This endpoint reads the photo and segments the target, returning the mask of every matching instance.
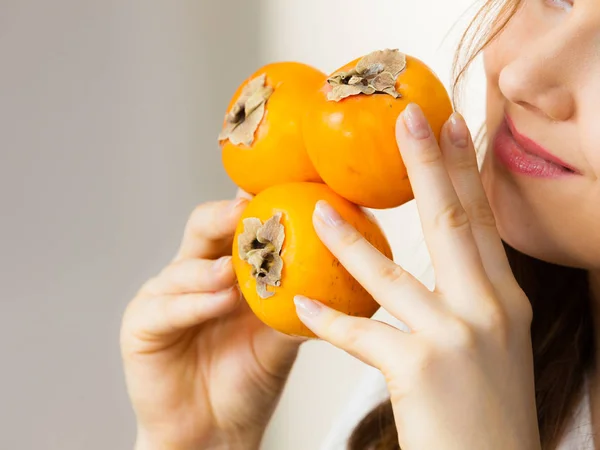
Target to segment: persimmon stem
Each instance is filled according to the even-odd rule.
[[[231,109],[225,116],[225,122],[222,130],[218,137],[219,141],[228,140],[235,145],[244,145],[249,146],[253,143],[255,133],[265,113],[265,107],[266,103],[272,94],[274,90],[271,86],[266,85],[266,73],[255,78],[248,83]]]
[[[263,224],[258,218],[247,218],[243,220],[244,231],[238,236],[238,248],[240,258],[250,264],[252,277],[256,280],[257,294],[264,299],[274,296],[274,292],[267,290],[267,286],[277,287],[281,286],[281,275],[283,267],[283,261],[280,255],[285,237],[284,228],[280,221],[282,214],[277,213]]]
[[[360,60],[355,67],[346,72],[342,71],[335,73],[326,80],[333,88],[328,94],[328,100],[335,101],[339,101],[345,98],[356,95],[371,95],[377,93],[382,93],[390,95],[395,98],[401,97],[401,94],[396,90],[395,86],[397,79],[400,74],[406,67],[406,56],[397,50],[387,49],[370,53]]]

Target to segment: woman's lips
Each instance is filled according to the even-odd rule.
[[[569,166],[533,141],[517,132],[509,118],[506,118],[502,123],[494,139],[493,146],[493,150],[498,160],[502,163],[510,170],[514,172],[540,178],[556,178],[569,175],[580,174],[577,170]]]

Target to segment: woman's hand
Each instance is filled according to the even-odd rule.
[[[137,450],[250,449],[257,448],[268,421],[275,407],[296,356],[301,340],[283,335],[267,327],[257,319],[243,300],[236,284],[230,256],[233,232],[247,201],[240,199],[232,202],[218,202],[201,205],[192,215],[186,229],[181,247],[175,259],[156,277],[147,282],[128,306],[122,323],[121,344],[128,390],[136,414],[138,426]]]
[[[535,449],[540,447],[535,406],[532,349],[530,340],[531,306],[512,274],[479,175],[474,148],[464,120],[456,113],[445,126],[439,146],[419,108],[411,104],[397,122],[397,137],[413,188],[425,236],[436,274],[436,289],[431,292],[404,270],[382,255],[325,203],[318,204],[314,216],[314,225],[321,239],[354,277],[365,287],[384,308],[410,328],[410,334],[371,319],[350,317],[305,298],[296,298],[298,312],[305,324],[319,336],[382,371],[388,384],[401,446],[406,450],[455,449]]]

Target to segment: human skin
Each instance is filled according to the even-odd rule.
[[[487,200],[464,205],[466,187],[478,186],[472,170],[459,176],[448,157],[456,154],[449,142],[452,127],[463,120],[455,115],[439,150],[452,183],[436,192],[458,193],[467,216],[455,208],[452,221],[466,216],[471,224],[489,221],[488,200],[498,235],[485,240],[469,236],[456,251],[473,250],[472,238],[477,241],[475,257],[487,270],[470,272],[466,284],[490,285],[489,268],[504,265],[501,253],[482,258],[483,248],[500,238],[519,250],[546,261],[588,269],[595,301],[600,298],[600,189],[600,127],[596,126],[600,89],[599,68],[600,13],[596,0],[579,0],[575,6],[564,0],[527,0],[503,32],[484,52],[487,83],[487,129],[491,144],[486,153],[481,175]],[[237,213],[227,216],[225,202],[201,206],[190,220],[182,248],[185,256],[178,255],[163,272],[142,288],[123,319],[122,346],[129,391],[138,421],[138,449],[255,448],[274,409],[300,343],[266,329],[249,314],[235,289],[229,260],[224,260],[219,273],[210,268],[218,256],[226,255]],[[477,446],[491,437],[477,431],[490,429],[535,449],[536,433],[527,332],[529,318],[523,295],[512,283],[510,293],[498,290],[460,293],[449,287],[443,295],[448,306],[445,323],[459,323],[455,348],[441,353],[438,339],[428,340],[428,352],[416,351],[411,354],[428,356],[423,360],[441,368],[467,357],[480,364],[451,366],[458,379],[462,369],[474,388],[466,392],[450,389],[443,377],[424,376],[433,372],[413,372],[415,398],[428,399],[441,389],[449,394],[439,408],[423,408],[415,430],[444,417],[444,412],[465,420],[445,423],[450,427],[437,437],[472,430],[475,440],[466,444]],[[578,172],[564,173],[540,160],[537,175],[500,162],[516,132],[521,143],[531,139]],[[311,314],[310,300],[299,299],[299,312],[321,337],[377,366],[375,351],[358,350],[339,338],[339,326],[330,327],[335,313],[322,308],[320,314]],[[464,312],[483,297],[494,311],[511,312],[509,322],[499,315],[502,326],[515,325],[521,331],[508,343],[481,325],[481,312],[465,319]],[[505,408],[486,413],[474,407],[457,416],[453,399],[480,395],[485,385],[490,398],[511,398]],[[491,373],[477,369],[517,360],[522,362],[513,391],[503,391]],[[315,214],[315,226],[332,251],[345,252],[336,242],[353,234],[342,225],[329,230]],[[386,368],[391,357],[407,351],[408,343],[391,345],[375,332],[377,348],[387,347]],[[399,121],[399,140],[412,143],[400,148],[419,148],[427,138],[415,139],[407,136],[402,117]],[[444,242],[430,229],[429,250],[443,255]],[[253,346],[242,345],[247,340],[217,339],[234,329],[240,335],[253,336]],[[399,395],[394,407],[397,418],[406,418],[406,397]],[[389,384],[397,391],[399,372],[387,370]],[[407,449],[426,448],[431,442],[409,441]],[[388,293],[378,293],[377,300],[394,297],[397,287],[390,287]],[[507,421],[517,409],[521,416],[515,428]],[[246,371],[230,371],[234,362],[243,360]],[[493,435],[491,439],[503,448],[517,448]],[[473,344],[496,349],[483,354],[473,350]],[[381,272],[395,278],[403,271],[395,268]],[[220,219],[219,234],[209,232],[216,218]],[[416,196],[422,210],[425,197],[436,191]],[[452,448],[453,440],[444,440],[438,448]],[[378,274],[363,283],[379,285]],[[509,133],[502,123],[508,117],[513,127]],[[368,257],[366,253],[354,253],[352,260]],[[352,261],[341,254],[340,259],[352,268]],[[431,311],[429,318],[441,317],[438,311]],[[403,430],[407,424],[400,419],[397,426]],[[247,394],[240,398],[234,386]],[[460,305],[456,298],[473,302]],[[240,377],[223,378],[226,372]],[[416,439],[405,433],[400,439]],[[429,334],[437,339],[448,334]],[[460,449],[465,442],[454,442]]]

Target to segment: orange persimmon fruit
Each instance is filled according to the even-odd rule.
[[[322,182],[306,153],[301,130],[301,121],[308,97],[326,80],[326,75],[313,67],[299,62],[277,62],[262,67],[241,84],[230,101],[218,139],[222,150],[222,162],[228,175],[236,185],[251,194],[255,194],[272,185],[300,181]]]
[[[262,191],[250,201],[243,214],[235,232],[232,252],[234,269],[242,293],[253,312],[266,325],[283,333],[299,336],[314,337],[314,335],[298,318],[293,300],[294,296],[301,295],[318,300],[335,309],[354,316],[371,317],[380,307],[373,298],[347,271],[319,239],[314,228],[312,218],[316,203],[320,200],[325,200],[346,220],[351,224],[376,248],[388,257],[393,258],[390,246],[383,232],[371,212],[356,205],[336,194],[325,183],[297,182],[273,186]]]
[[[331,75],[313,95],[310,107],[306,108],[303,120],[303,134],[309,157],[324,182],[340,195],[361,206],[378,209],[397,207],[413,199],[414,195],[400,154],[395,135],[395,124],[399,115],[409,103],[414,102],[420,106],[429,122],[435,137],[439,140],[441,129],[453,111],[452,103],[443,84],[426,64],[416,58],[401,53],[397,50],[380,50],[351,62]]]

